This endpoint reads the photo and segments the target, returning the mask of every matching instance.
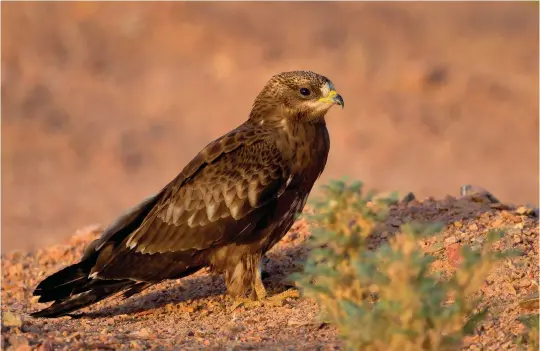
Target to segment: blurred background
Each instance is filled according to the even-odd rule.
[[[457,195],[460,184],[473,183],[488,189],[505,202],[538,204],[538,3],[468,2],[441,3],[429,2],[390,3],[386,2],[249,3],[243,2],[214,3],[158,2],[135,3],[77,2],[59,3],[2,2],[2,252],[63,242],[79,228],[95,223],[107,224],[127,208],[159,190],[207,143],[237,126],[247,118],[253,99],[272,74],[295,69],[313,70],[329,77],[347,102],[344,110],[332,109],[327,118],[331,139],[331,151],[325,172],[316,187],[333,178],[347,176],[365,181],[367,187],[383,191],[412,191],[419,197]]]

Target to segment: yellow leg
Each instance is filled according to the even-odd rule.
[[[283,306],[287,298],[299,298],[300,295],[297,289],[289,289],[267,298],[267,292],[262,280],[262,267],[259,265],[255,278],[252,284],[251,294],[250,294],[249,298],[239,297],[241,298],[236,298],[231,307],[231,311],[233,311],[239,307],[242,306],[247,309],[255,307],[259,307],[263,305],[276,307]]]

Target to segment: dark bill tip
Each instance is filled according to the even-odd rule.
[[[344,101],[341,95],[338,94],[334,96],[333,100],[334,100],[336,104],[340,105],[342,108],[343,110],[344,106]]]

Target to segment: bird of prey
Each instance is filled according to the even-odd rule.
[[[39,298],[38,302],[54,302],[48,307],[31,315],[35,317],[56,317],[65,315],[121,292],[128,297],[164,280],[185,277],[207,266],[212,272],[224,274],[227,292],[237,300],[260,301],[266,298],[266,291],[261,278],[261,257],[286,234],[303,208],[314,183],[324,170],[330,145],[325,116],[333,105],[344,106],[344,101],[328,78],[310,71],[292,71],[274,75],[256,97],[247,120],[235,129],[211,142],[188,163],[180,174],[158,192],[117,218],[100,237],[89,244],[80,261],[53,274],[40,282],[34,292]]]

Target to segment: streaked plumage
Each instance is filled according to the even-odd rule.
[[[315,181],[324,170],[329,150],[329,138],[324,117],[329,108],[335,104],[343,106],[343,99],[335,91],[333,85],[327,78],[309,71],[295,71],[278,74],[271,78],[256,98],[248,120],[235,129],[207,145],[179,174],[157,194],[145,200],[121,216],[107,228],[101,237],[89,245],[79,263],[70,266],[48,277],[39,284],[34,293],[40,296],[39,302],[55,301],[51,306],[33,314],[37,317],[58,317],[92,304],[118,292],[130,296],[151,285],[166,279],[182,278],[208,266],[215,272],[224,273],[228,292],[236,298],[250,294],[252,298],[263,299],[265,294],[260,275],[260,261],[262,256],[285,235],[302,209]]]

